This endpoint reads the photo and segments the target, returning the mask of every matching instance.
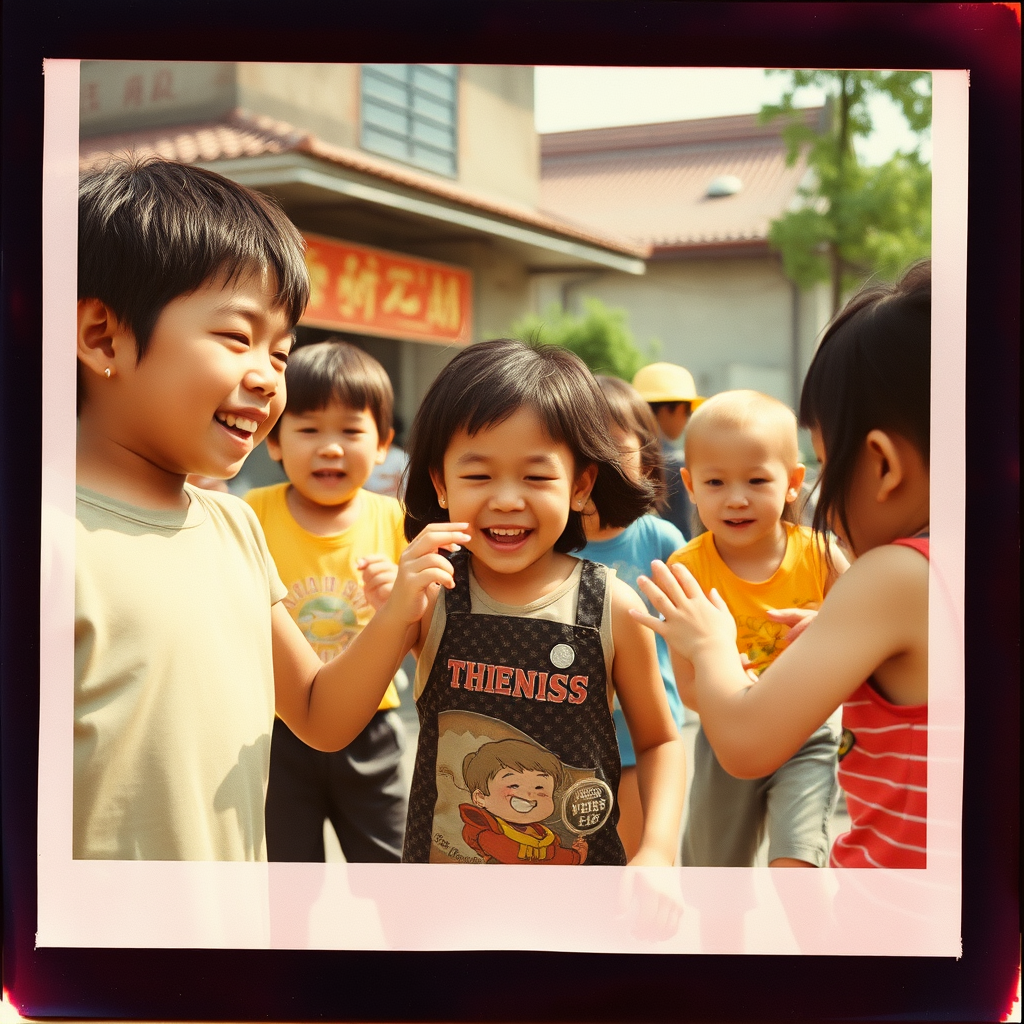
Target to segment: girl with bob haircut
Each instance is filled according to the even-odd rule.
[[[751,686],[736,656],[736,626],[716,590],[707,598],[685,568],[657,563],[639,585],[665,619],[632,613],[667,640],[674,655],[693,664],[703,727],[723,767],[740,778],[764,777],[785,762],[840,704],[844,704],[839,779],[847,795],[852,830],[836,839],[831,852],[832,867],[926,867],[929,530],[929,453],[931,290],[930,262],[912,266],[895,285],[873,284],[854,297],[828,328],[809,369],[801,397],[800,421],[809,428],[822,469],[814,529],[835,532],[854,559],[802,633]]]
[[[567,554],[585,545],[584,511],[591,502],[603,522],[623,528],[648,511],[655,491],[649,480],[622,472],[619,447],[609,435],[604,397],[584,363],[565,349],[497,339],[465,348],[439,374],[424,399],[412,428],[406,496],[408,538],[439,522],[465,529],[471,540],[452,559],[455,585],[445,593],[435,586],[410,645],[418,657],[415,692],[421,725],[403,859],[424,862],[472,861],[455,808],[459,793],[444,790],[443,752],[465,742],[466,729],[479,741],[513,730],[573,768],[566,780],[590,779],[601,795],[588,815],[559,788],[546,826],[558,833],[561,846],[578,848],[585,864],[625,864],[626,858],[616,831],[620,766],[611,711],[613,685],[633,737],[644,813],[644,831],[631,864],[673,864],[684,789],[684,751],[666,699],[652,637],[628,613],[643,606],[636,594],[604,567]],[[544,798],[519,781],[501,799],[525,819]],[[554,863],[531,849],[521,863]]]

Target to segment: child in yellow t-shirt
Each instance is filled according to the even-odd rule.
[[[282,602],[324,663],[348,647],[388,594],[404,547],[403,513],[397,500],[362,489],[375,466],[383,461],[392,438],[393,390],[384,368],[374,359],[348,342],[328,341],[299,348],[291,357],[286,372],[287,406],[267,441],[270,456],[281,463],[289,482],[250,491],[246,496],[261,524],[279,573],[289,592]],[[404,729],[395,709],[400,702],[393,682],[368,726],[346,748],[329,754],[307,746],[278,718],[274,725],[266,806],[267,859],[281,861],[324,861],[323,822],[330,819],[348,862],[399,862],[407,807],[407,788],[400,773]]]
[[[706,530],[668,559],[686,565],[706,593],[717,589],[737,623],[737,648],[759,675],[797,635],[801,624],[815,612],[836,577],[848,565],[837,549],[828,557],[810,529],[789,521],[806,472],[799,462],[796,417],[783,403],[755,391],[728,391],[707,400],[694,413],[686,433],[683,480]],[[825,866],[828,853],[827,823],[836,797],[837,740],[826,722],[791,759],[771,775],[761,779],[737,779],[725,772],[700,728],[695,741],[695,764],[682,852],[683,866],[750,866],[767,829],[770,866]],[[672,658],[683,703],[697,711],[692,666]]]

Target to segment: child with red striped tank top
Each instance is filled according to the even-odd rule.
[[[663,620],[635,611],[634,616],[666,638],[675,659],[692,664],[704,730],[723,768],[742,779],[764,776],[786,761],[841,702],[844,706],[839,778],[846,793],[852,829],[836,839],[831,852],[832,867],[926,868],[929,531],[929,450],[931,287],[930,263],[913,265],[896,285],[871,285],[853,298],[828,328],[809,369],[802,391],[800,419],[810,431],[821,466],[814,530],[833,530],[854,561],[832,588],[817,614],[801,623],[802,633],[752,685],[736,655],[736,623],[715,589],[707,597],[684,566],[653,563],[651,578],[637,581]]]

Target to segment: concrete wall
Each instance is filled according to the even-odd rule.
[[[92,136],[118,131],[211,119],[225,113],[237,104],[234,64],[225,63],[100,61],[82,61],[80,73],[80,123],[82,136]]]
[[[326,142],[345,147],[359,147],[359,66],[352,64],[300,64],[242,63],[236,65],[238,105],[248,110],[268,115],[314,134]]]
[[[458,181],[467,188],[533,206],[538,203],[540,172],[539,139],[534,126],[534,72],[532,67],[464,65],[460,70]]]
[[[575,311],[587,295],[597,297],[607,305],[626,309],[630,328],[639,347],[654,359],[683,364],[693,373],[700,393],[708,395],[733,387],[757,387],[792,405],[795,401],[792,358],[793,291],[776,258],[751,258],[651,261],[644,276],[636,277],[614,272],[588,276],[543,275],[536,278],[532,289],[534,308],[542,314],[552,302],[560,306],[564,297]],[[802,381],[827,312],[819,288],[800,294],[797,311],[799,339],[798,380]]]

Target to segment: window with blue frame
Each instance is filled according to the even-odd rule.
[[[437,173],[453,177],[457,175],[457,65],[393,64],[363,64],[361,79],[361,144],[364,149]]]

